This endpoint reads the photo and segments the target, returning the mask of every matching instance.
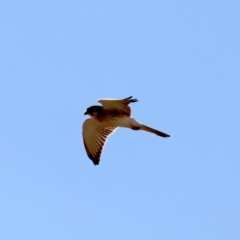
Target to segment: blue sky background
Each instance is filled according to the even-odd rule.
[[[7,1],[3,0],[0,5],[0,77],[1,81],[0,90],[0,240],[87,239],[189,240],[240,239],[240,189],[240,147],[239,143],[240,129],[240,29],[240,1],[225,1],[168,1],[80,1]],[[81,131],[82,123],[86,118],[83,114],[86,108],[97,103],[97,99],[102,97],[123,98],[132,95],[140,100],[132,106],[133,116],[139,121],[170,134],[170,140],[146,133],[120,129],[110,137],[102,155],[101,163],[96,168],[87,157],[82,141]]]

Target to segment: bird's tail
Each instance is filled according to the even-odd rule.
[[[141,125],[140,130],[141,130],[151,133],[155,134],[159,136],[163,137],[167,138],[165,137],[169,137],[171,136],[167,134],[157,130],[149,127],[142,124]]]

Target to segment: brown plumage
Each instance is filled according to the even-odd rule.
[[[107,139],[109,135],[113,133],[118,127],[124,127],[129,128],[135,130],[142,130],[151,133],[155,134],[162,137],[170,137],[170,135],[149,127],[138,122],[135,119],[131,118],[131,110],[128,104],[139,101],[136,99],[132,99],[132,96],[121,100],[115,99],[100,99],[98,100],[103,106],[94,105],[86,109],[85,115],[89,115],[91,118],[85,120],[83,124],[83,138],[84,144],[88,157],[92,160],[95,165],[99,165],[102,150]]]

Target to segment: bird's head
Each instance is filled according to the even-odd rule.
[[[86,109],[85,113],[83,114],[85,115],[89,115],[91,117],[96,116],[102,113],[103,112],[103,108],[100,106],[99,106],[95,105],[97,106],[92,106]]]

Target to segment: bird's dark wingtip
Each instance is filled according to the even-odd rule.
[[[134,97],[132,96],[129,97],[122,100],[128,100],[129,103],[138,102],[138,99],[131,99]]]
[[[128,100],[132,98],[134,96],[129,96],[131,97],[128,97],[122,100]]]
[[[95,166],[99,165],[100,161],[100,160],[95,159],[91,159],[93,163]]]
[[[100,159],[95,157],[94,156],[89,154],[88,156],[96,167],[97,164],[98,166],[100,162]]]

